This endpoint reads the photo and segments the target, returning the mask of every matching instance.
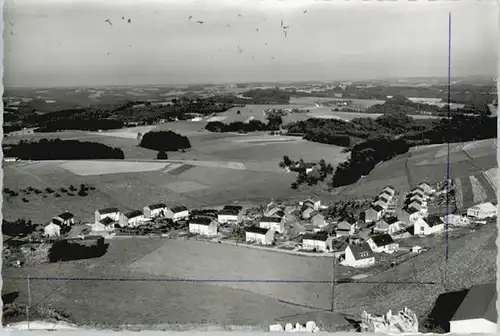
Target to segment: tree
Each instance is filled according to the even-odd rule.
[[[285,155],[284,157],[283,155],[283,161],[286,167],[287,166],[291,166],[293,162],[292,161],[289,157],[290,156]]]
[[[164,151],[159,151],[157,155],[157,159],[160,160],[167,160],[168,158],[168,156],[166,152]]]

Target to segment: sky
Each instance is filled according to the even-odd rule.
[[[6,0],[4,6],[4,85],[33,87],[218,83],[264,81],[352,80],[411,77],[446,77],[448,69],[448,13],[452,15],[451,76],[495,76],[497,67],[498,22],[497,3],[493,0],[455,1],[380,1],[244,0]],[[280,26],[281,19],[288,26],[286,38]]]

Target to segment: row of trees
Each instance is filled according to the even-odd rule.
[[[16,145],[8,147],[4,147],[4,156],[17,157],[24,160],[62,160],[85,159],[124,159],[124,154],[122,150],[118,148],[113,148],[100,143],[88,142],[83,142],[76,140],[68,140],[54,139],[50,140],[42,139],[37,142],[26,142],[22,141]]]
[[[282,117],[275,115],[269,116],[267,124],[259,120],[251,120],[247,123],[238,121],[227,124],[220,122],[209,122],[205,127],[206,130],[213,132],[244,132],[267,131],[275,131],[279,130],[282,123]]]
[[[94,258],[100,257],[106,253],[109,245],[104,243],[104,239],[100,237],[95,240],[94,244],[90,245],[84,245],[77,242],[73,242],[66,240],[55,241],[49,250],[48,258],[50,262],[66,261],[75,260]]]
[[[54,132],[66,130],[83,130],[94,131],[103,130],[118,129],[124,126],[122,120],[106,119],[60,119],[55,121],[47,123],[36,129],[35,128],[35,132]]]

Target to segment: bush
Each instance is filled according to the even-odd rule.
[[[164,151],[159,151],[157,155],[157,159],[160,160],[167,160],[168,158],[168,156],[166,152]]]
[[[87,246],[74,242],[70,242],[66,240],[57,241],[53,244],[49,250],[49,261],[53,262],[86,259],[100,257],[106,253],[109,245],[104,243],[104,239],[101,237],[99,237],[92,246]]]
[[[171,131],[159,131],[157,132],[149,132],[144,135],[140,143],[140,147],[141,147],[158,151],[177,151],[181,149],[185,149],[192,148],[188,138],[186,137]]]

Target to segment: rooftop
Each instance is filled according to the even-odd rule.
[[[129,219],[141,216],[142,214],[143,216],[143,212],[139,210],[134,210],[124,214],[125,217]]]
[[[252,227],[250,227],[245,230],[246,232],[251,233],[263,234],[263,235],[267,233],[269,229],[262,228],[254,226]]]
[[[68,220],[75,217],[74,216],[74,215],[69,212],[65,212],[57,216],[60,218],[64,220]]]
[[[327,240],[329,236],[327,232],[316,232],[318,233],[310,234],[312,233],[307,233],[303,236],[303,240],[310,240],[325,241]]]
[[[171,211],[174,213],[181,213],[179,212],[187,211],[188,209],[187,207],[183,206],[176,206],[171,209]]]
[[[365,258],[369,258],[373,256],[373,253],[368,243],[365,242],[361,244],[356,244],[348,245],[348,246],[352,252],[356,260],[362,259]],[[361,252],[362,254],[363,252],[368,254],[365,257],[361,256]]]
[[[224,208],[219,211],[218,212],[219,215],[231,215],[236,216],[238,215],[240,211],[235,209]]]
[[[189,221],[190,224],[206,225],[210,225],[213,221],[210,217],[198,216],[197,217],[191,218]]]
[[[107,208],[100,209],[97,211],[101,214],[107,214],[112,213],[119,212],[119,209],[114,207],[111,207]]]
[[[277,217],[267,217],[265,216],[261,218],[260,222],[265,222],[280,223],[282,219],[283,218]]]
[[[380,235],[371,237],[372,240],[378,248],[379,247],[386,246],[394,243],[394,241],[390,235],[387,234],[384,234]]]
[[[472,286],[466,295],[464,299],[451,320],[452,321],[468,320],[470,319],[483,318],[492,322],[497,323],[497,317],[498,315],[496,307],[497,294],[496,283],[489,283]]]
[[[103,218],[101,221],[100,219],[100,223],[104,225],[108,225],[115,222],[114,220],[108,217]]]
[[[224,209],[227,209],[236,211],[240,211],[244,208],[242,206],[236,205],[226,205],[222,208]]]
[[[161,203],[158,203],[150,205],[146,206],[151,210],[154,210],[168,207],[165,205],[167,204]]]

